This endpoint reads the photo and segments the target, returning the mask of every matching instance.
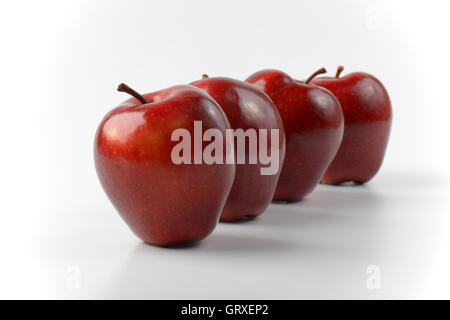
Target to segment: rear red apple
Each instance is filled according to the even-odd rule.
[[[100,124],[96,133],[94,151],[95,163],[99,179],[107,195],[121,216],[136,235],[144,241],[156,245],[167,246],[185,242],[201,240],[211,233],[216,225],[232,185],[235,173],[235,164],[174,164],[171,155],[172,149],[178,143],[171,139],[174,129],[184,128],[194,135],[194,120],[202,121],[203,129],[216,128],[225,136],[226,129],[230,127],[226,116],[214,100],[201,90],[193,86],[181,85],[141,96],[133,90],[122,84],[117,90],[130,93],[135,97],[124,102],[106,115]]]
[[[322,68],[309,77],[305,82],[297,81],[280,71],[276,70],[263,70],[252,75],[246,81],[252,83],[267,93],[275,104],[280,113],[284,126],[286,137],[286,155],[276,191],[273,200],[293,201],[300,200],[310,193],[318,183],[337,152],[343,135],[343,115],[338,101],[328,90],[309,84],[316,75],[327,72]]]
[[[339,184],[345,182],[353,182],[360,184],[367,182],[375,176],[382,164],[389,138],[392,119],[392,113],[390,100],[386,90],[380,81],[370,74],[360,72],[356,72],[340,77],[343,67],[339,67],[335,77],[322,77],[312,80],[313,84],[326,88],[332,92],[340,102],[345,120],[344,137],[337,155],[323,176],[322,181],[331,184]]]

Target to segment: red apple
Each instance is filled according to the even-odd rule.
[[[141,95],[123,84],[117,89],[131,94],[135,97],[127,100],[107,114],[101,122],[96,133],[94,151],[95,163],[99,179],[107,195],[121,216],[138,237],[144,241],[156,245],[167,246],[190,241],[201,240],[210,234],[216,226],[232,185],[235,173],[235,164],[176,164],[172,161],[171,152],[177,142],[171,139],[173,130],[183,128],[194,135],[194,120],[202,121],[203,129],[216,128],[225,136],[226,129],[230,128],[227,118],[215,101],[203,91],[195,87],[185,85],[175,86],[158,92]]]
[[[337,184],[345,182],[365,183],[375,176],[381,166],[383,160],[389,137],[392,119],[392,113],[390,100],[386,90],[380,81],[370,74],[359,72],[351,73],[343,77],[339,77],[344,67],[339,67],[335,77],[322,77],[314,79],[311,83],[329,89],[340,102],[345,120],[345,125],[343,141],[335,158],[323,176],[322,181],[331,184]]]
[[[253,129],[257,132],[261,129],[267,129],[268,150],[271,148],[271,129],[278,129],[278,146],[271,152],[275,152],[278,158],[278,164],[272,173],[267,175],[261,174],[261,168],[267,166],[258,161],[255,165],[249,163],[249,141],[246,142],[245,155],[246,163],[236,165],[236,176],[231,191],[221,215],[221,221],[232,221],[247,217],[255,217],[261,214],[268,206],[272,200],[280,173],[285,151],[285,139],[282,121],[274,104],[266,94],[254,86],[242,81],[221,77],[210,78],[205,75],[202,79],[191,84],[206,91],[220,106],[224,111],[230,123],[232,129],[241,129],[245,131]],[[235,145],[235,154],[237,154],[237,145]]]
[[[302,199],[312,191],[319,182],[325,171],[333,159],[340,145],[343,133],[343,115],[338,101],[328,90],[309,84],[313,77],[326,71],[322,68],[309,77],[305,82],[295,80],[283,72],[276,70],[263,70],[252,75],[246,81],[252,83],[267,93],[272,99],[279,111],[283,122],[286,135],[286,156],[273,200],[294,201]]]

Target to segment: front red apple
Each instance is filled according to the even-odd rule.
[[[339,67],[335,77],[322,77],[312,80],[313,84],[326,88],[332,92],[340,102],[344,114],[345,124],[343,141],[335,158],[327,170],[322,179],[325,183],[336,184],[347,182],[354,182],[361,184],[366,182],[373,178],[381,166],[389,138],[392,119],[392,113],[390,100],[386,90],[379,80],[369,74],[360,72],[351,73],[343,77],[339,77],[343,69]]]
[[[175,129],[184,128],[194,137],[194,121],[200,121],[204,131],[211,128],[217,129],[225,136],[226,129],[230,128],[226,116],[214,100],[201,90],[192,86],[181,85],[157,92],[141,96],[129,88],[123,90],[137,96],[124,102],[105,116],[98,128],[95,139],[94,156],[98,176],[107,195],[121,216],[138,237],[148,243],[164,246],[203,239],[212,232],[216,225],[232,185],[235,173],[235,164],[174,164],[172,157],[172,149],[179,143],[171,138]],[[197,152],[192,148],[192,153]]]

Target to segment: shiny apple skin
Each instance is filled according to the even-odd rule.
[[[137,236],[145,242],[161,246],[166,246],[203,239],[211,233],[217,224],[234,179],[236,165],[212,164],[185,164],[175,165],[171,159],[171,149],[179,142],[171,140],[172,131],[178,128],[186,128],[194,138],[194,120],[202,120],[203,132],[210,128],[218,128],[225,136],[225,130],[230,127],[227,118],[215,101],[201,90],[193,86],[181,85],[153,93],[142,95],[151,103],[143,104],[134,98],[127,100],[107,114],[99,125],[95,138],[94,155],[97,174],[107,195],[121,216]]]
[[[263,213],[270,203],[274,194],[279,177],[285,153],[285,137],[282,120],[277,109],[269,97],[263,92],[251,84],[238,80],[222,77],[215,77],[199,80],[191,84],[207,92],[219,105],[225,113],[233,129],[241,129],[245,130],[253,128],[257,133],[259,129],[268,129],[268,150],[270,150],[270,129],[279,129],[279,147],[278,151],[280,158],[280,166],[278,172],[273,175],[260,175],[261,164],[237,164],[235,179],[231,191],[221,215],[221,221],[233,221],[247,217],[255,217]],[[245,153],[248,160],[248,142]]]
[[[392,120],[392,112],[390,100],[387,91],[379,80],[367,73],[355,72],[339,78],[331,77],[320,77],[312,80],[313,84],[326,88],[332,92],[340,102],[343,111],[345,124],[343,141],[335,158],[323,176],[322,181],[329,184],[339,184],[345,182],[354,182],[361,185],[373,178],[381,167],[389,139]]]
[[[290,201],[298,201],[308,195],[316,186],[336,154],[343,136],[343,115],[338,101],[328,90],[293,79],[283,72],[276,70],[263,70],[252,75],[246,81],[255,85],[267,93],[275,104],[282,118],[286,136],[286,156],[273,200]]]

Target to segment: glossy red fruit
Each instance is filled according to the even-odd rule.
[[[344,137],[338,153],[323,177],[323,183],[336,184],[353,181],[359,184],[365,183],[375,176],[381,166],[389,138],[392,119],[391,103],[387,92],[382,83],[370,74],[359,72],[351,73],[343,77],[338,77],[344,68],[339,67],[335,77],[322,77],[312,80],[313,84],[326,88],[332,92],[340,102],[344,115],[345,120]]]
[[[171,133],[178,128],[185,128],[194,136],[194,120],[202,121],[203,129],[218,128],[225,136],[225,129],[230,128],[227,118],[216,102],[203,91],[193,86],[181,85],[141,96],[128,87],[122,85],[118,88],[137,97],[129,99],[107,114],[99,125],[95,138],[94,155],[98,176],[107,195],[121,216],[138,237],[151,244],[166,246],[203,239],[211,233],[216,225],[232,185],[235,173],[235,165],[215,164],[185,164],[175,165],[171,158],[172,148],[179,142],[171,140]]]
[[[254,86],[242,81],[221,77],[210,78],[205,75],[202,79],[191,84],[206,91],[220,106],[228,117],[232,129],[241,129],[245,131],[249,129],[255,129],[257,133],[259,129],[268,129],[268,150],[270,150],[270,129],[279,129],[278,150],[273,150],[279,154],[279,164],[277,172],[272,175],[261,175],[261,168],[267,166],[260,163],[254,164],[236,164],[236,176],[228,199],[221,215],[221,221],[232,221],[247,217],[255,217],[263,213],[271,202],[281,170],[285,152],[285,136],[281,118],[274,104],[266,94]],[[245,151],[246,151],[246,159],[249,159],[249,149],[247,140]]]
[[[327,90],[310,84],[309,81],[318,74],[325,72],[323,68],[315,73],[305,82],[295,80],[279,70],[263,70],[252,75],[246,81],[252,83],[267,93],[272,99],[279,111],[282,118],[286,135],[286,155],[276,191],[273,200],[295,201],[303,198],[313,190],[318,183],[337,152],[343,135],[343,115],[338,100]]]

